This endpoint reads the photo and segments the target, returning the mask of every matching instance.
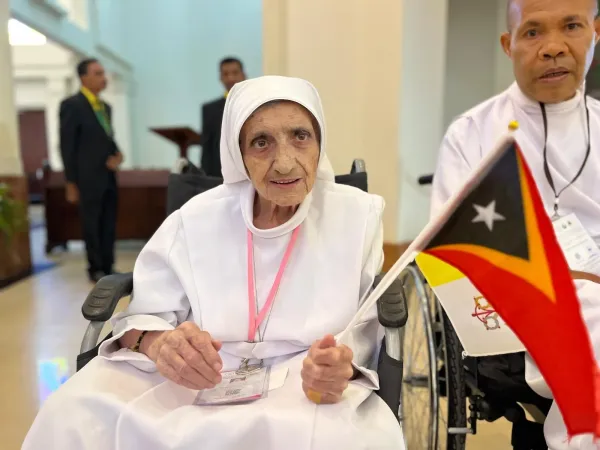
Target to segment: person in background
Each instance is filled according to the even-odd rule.
[[[595,47],[599,39],[600,25],[597,0],[509,0],[506,31],[501,38],[502,47],[512,62],[516,81],[505,91],[459,116],[448,129],[442,144],[433,183],[432,212],[435,216],[445,203],[462,185],[469,174],[506,134],[511,121],[517,120],[520,126],[515,137],[532,172],[548,213],[554,219],[575,214],[593,240],[600,245],[600,202],[598,176],[600,169],[600,102],[586,95],[584,81],[593,59]],[[482,382],[491,381],[485,375],[502,366],[508,367],[514,382],[517,369],[521,365],[520,378],[542,397],[552,398],[552,393],[532,361],[522,354],[481,358],[483,362],[478,368]],[[589,279],[582,279],[574,274],[583,317],[587,325],[597,356],[600,356],[600,285]],[[543,429],[549,450],[579,450],[597,448],[591,436],[577,436],[569,440],[560,411],[553,403]],[[490,358],[504,358],[494,368]],[[508,395],[505,389],[498,395]],[[491,394],[482,388],[488,398]]]
[[[113,272],[117,211],[117,193],[116,172],[124,159],[115,141],[111,118],[111,106],[99,98],[100,93],[107,87],[107,81],[103,67],[97,59],[87,59],[80,62],[77,67],[77,72],[81,82],[81,88],[78,93],[63,100],[60,106],[60,146],[66,180],[66,196],[68,202],[79,205],[81,219],[88,262],[88,274],[91,282],[97,282],[100,278]]]
[[[246,79],[242,62],[238,58],[227,57],[220,62],[220,79],[225,89],[225,94],[219,98],[203,105],[201,109],[201,144],[202,148],[201,167],[207,176],[222,177],[220,155],[220,144],[221,126],[226,98],[229,92],[235,84]]]

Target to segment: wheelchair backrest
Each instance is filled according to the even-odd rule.
[[[218,186],[224,181],[221,178],[208,176],[189,172],[190,173],[173,174],[169,174],[167,194],[167,216],[180,208],[194,196]],[[367,192],[368,191],[367,172],[355,172],[348,174],[335,176],[336,183],[352,186]]]

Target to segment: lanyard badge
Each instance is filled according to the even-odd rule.
[[[298,236],[299,228],[294,228],[292,235],[285,252],[274,282],[263,307],[259,312],[256,299],[254,264],[253,239],[253,235],[249,229],[247,233],[248,281],[249,317],[248,342],[254,342],[257,330],[259,331],[259,339],[261,338],[259,329],[267,314],[271,309],[286,267],[289,261],[290,256]]]
[[[219,405],[248,402],[260,399],[267,395],[270,388],[271,367],[265,367],[262,360],[255,364],[250,364],[250,359],[245,358],[242,362],[238,370],[222,372],[222,382],[213,389],[204,390],[199,392],[194,402],[197,405]],[[256,300],[254,265],[253,240],[252,234],[248,229],[247,238],[248,262],[248,283],[249,319],[248,342],[254,342],[258,330],[260,341],[265,335],[261,336],[259,328],[271,309],[285,270],[298,236],[299,228],[295,228],[285,252],[274,282],[263,307],[259,312]],[[281,380],[282,385],[287,373],[287,368]]]

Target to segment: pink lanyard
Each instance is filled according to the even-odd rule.
[[[264,320],[267,313],[270,309],[272,305],[276,295],[285,269],[287,265],[293,248],[297,239],[299,227],[293,229],[291,239],[286,249],[280,266],[273,285],[268,295],[266,303],[260,311],[257,317],[254,265],[253,246],[253,237],[252,232],[248,229],[247,236],[248,280],[249,316],[249,321],[248,342],[254,342],[256,332]]]

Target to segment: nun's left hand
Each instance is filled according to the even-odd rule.
[[[351,349],[344,345],[337,345],[332,335],[327,335],[325,338],[314,343],[309,350],[308,354],[304,361],[301,374],[303,382],[303,389],[308,399],[318,404],[331,404],[339,402],[350,381],[354,375],[354,369],[352,365],[353,353]]]

